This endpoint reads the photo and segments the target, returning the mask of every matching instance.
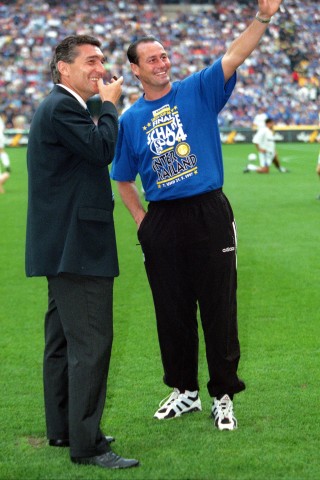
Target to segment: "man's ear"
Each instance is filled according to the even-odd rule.
[[[138,75],[139,71],[139,66],[136,64],[132,63],[130,64],[132,73],[138,78],[140,77]]]
[[[59,61],[57,64],[57,67],[61,76],[65,76],[65,77],[69,76],[69,73],[70,69],[69,64],[63,61]]]

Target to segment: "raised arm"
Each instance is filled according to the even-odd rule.
[[[145,216],[146,212],[141,202],[138,190],[136,185],[133,181],[131,182],[117,182],[119,192],[123,202],[130,212],[133,218],[136,223],[139,229],[140,224]]]
[[[267,28],[272,16],[277,12],[282,1],[283,0],[258,0],[258,11],[256,17],[244,32],[232,42],[222,59],[222,66],[224,73],[225,81],[229,80],[235,71],[245,60],[252,52],[256,47]]]

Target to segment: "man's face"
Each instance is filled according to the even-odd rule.
[[[132,71],[134,75],[138,76],[143,86],[145,86],[157,89],[167,86],[170,82],[170,76],[169,78],[171,64],[166,52],[163,47],[159,42],[149,42],[147,43],[140,43],[137,48],[137,52],[139,60],[139,65],[131,64]]]
[[[86,101],[91,97],[99,92],[97,83],[99,78],[103,78],[105,74],[105,70],[103,65],[105,60],[101,51],[97,46],[91,45],[81,45],[77,47],[78,54],[73,63],[69,64],[62,61],[58,62],[58,66],[61,78],[61,83],[75,91],[77,93]]]

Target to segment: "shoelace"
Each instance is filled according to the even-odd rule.
[[[232,401],[226,400],[222,401],[220,401],[220,406],[222,413],[225,416],[223,417],[228,417],[228,416],[233,414],[233,408]]]
[[[178,389],[175,388],[173,392],[172,392],[160,401],[159,406],[160,407],[161,407],[165,404],[169,404],[168,405],[175,400],[176,400],[179,394],[180,393]]]

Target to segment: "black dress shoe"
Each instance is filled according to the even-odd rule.
[[[134,459],[126,459],[119,456],[111,451],[109,451],[101,455],[90,457],[71,457],[71,461],[76,464],[93,465],[99,466],[103,468],[116,469],[120,469],[134,467],[139,465],[139,461]]]
[[[111,443],[115,441],[115,438],[111,436],[105,436],[106,441],[110,444]]]
[[[68,447],[70,446],[69,441],[68,439],[49,439],[49,446],[58,447]],[[106,441],[110,444],[111,443],[115,441],[115,438],[111,436],[105,436]]]

